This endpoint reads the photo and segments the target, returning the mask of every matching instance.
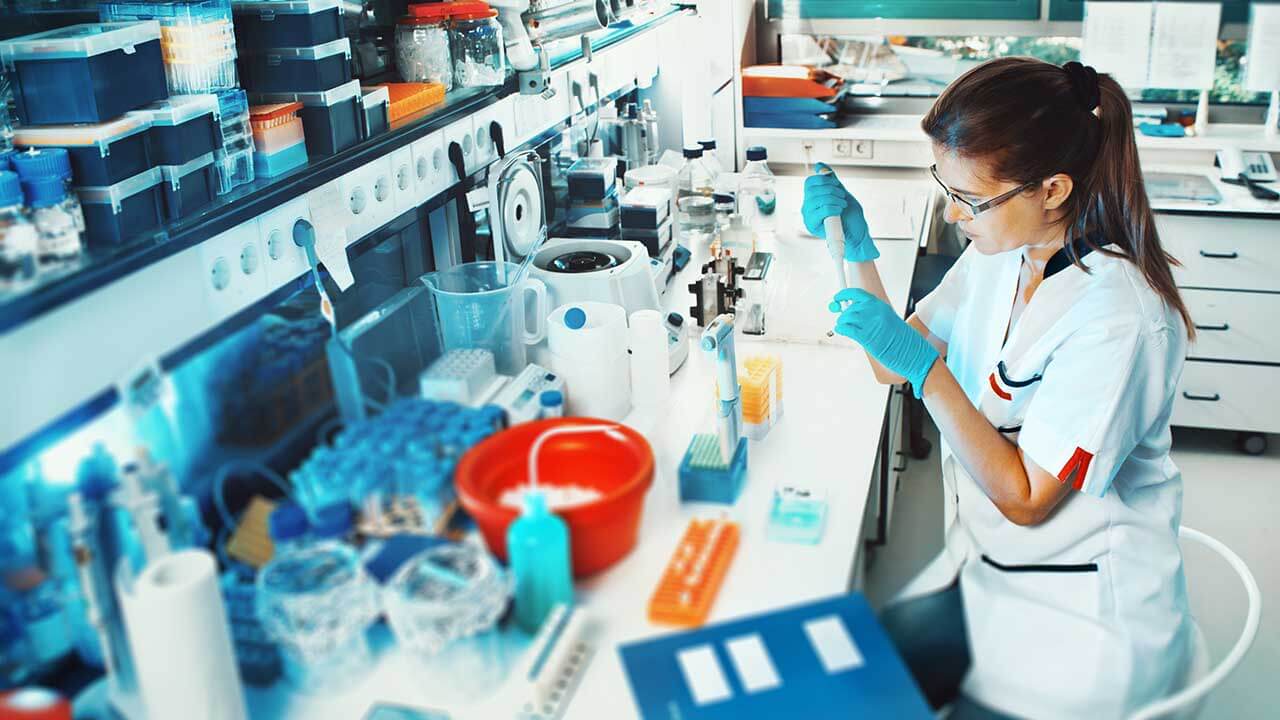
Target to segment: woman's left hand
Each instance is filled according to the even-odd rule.
[[[837,293],[829,307],[831,311],[840,313],[834,331],[859,343],[867,352],[887,369],[905,378],[910,382],[917,397],[921,395],[925,380],[938,357],[936,349],[882,300],[859,288],[848,288]]]

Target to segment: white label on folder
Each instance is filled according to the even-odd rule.
[[[704,644],[680,651],[677,655],[677,659],[687,684],[696,705],[705,705],[729,699],[732,695],[727,680],[711,646]]]
[[[804,629],[814,649],[828,674],[834,674],[859,667],[864,664],[864,659],[854,642],[841,618],[835,615],[808,621],[804,625]]]
[[[725,644],[738,676],[747,692],[752,693],[761,692],[780,686],[782,683],[775,666],[758,633],[747,636],[739,637],[728,640]]]

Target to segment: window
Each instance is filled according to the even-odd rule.
[[[1012,36],[920,36],[854,37],[783,35],[782,40],[782,62],[822,66],[852,81],[854,94],[889,96],[935,96],[948,83],[970,68],[988,59],[1016,55],[1032,56],[1058,65],[1080,58],[1081,38],[1072,36],[1022,37]],[[1268,99],[1265,94],[1247,92],[1243,85],[1247,56],[1247,43],[1242,40],[1219,40],[1212,103],[1266,105]],[[1196,102],[1199,92],[1153,89],[1132,90],[1130,97],[1136,101],[1161,102]]]

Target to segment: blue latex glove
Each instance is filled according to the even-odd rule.
[[[805,189],[802,211],[803,220],[809,233],[820,238],[825,238],[823,222],[827,217],[840,216],[845,237],[844,250],[845,260],[853,263],[877,259],[880,254],[872,240],[862,206],[844,187],[825,163],[818,163],[815,167],[817,173],[808,177],[805,182]]]
[[[937,350],[922,336],[904,320],[884,301],[859,288],[848,288],[836,294],[830,306],[831,311],[840,313],[835,328],[836,332],[857,342],[884,367],[908,380],[917,398],[921,397],[923,385],[938,356]]]

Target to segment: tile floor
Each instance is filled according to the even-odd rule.
[[[1276,541],[1280,509],[1280,437],[1271,437],[1271,446],[1263,456],[1247,456],[1234,449],[1234,433],[1179,429],[1174,432],[1174,458],[1184,476],[1184,525],[1198,529],[1220,540],[1242,557],[1256,577],[1263,596],[1262,619],[1257,639],[1241,666],[1215,691],[1200,717],[1204,720],[1269,718],[1280,717],[1280,606],[1280,543]],[[931,425],[926,429],[936,448],[927,460],[914,462],[903,472],[888,544],[876,552],[869,570],[866,593],[875,606],[885,602],[942,547],[942,497],[939,488],[937,432]],[[1242,628],[1246,596],[1233,572],[1216,556],[1198,546],[1188,547],[1185,557],[1192,608],[1207,638],[1212,661],[1216,663],[1227,653]]]

